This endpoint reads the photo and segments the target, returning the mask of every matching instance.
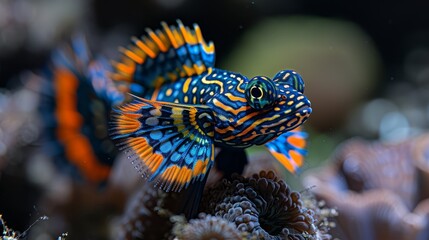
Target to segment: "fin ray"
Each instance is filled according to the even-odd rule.
[[[179,19],[176,26],[169,26],[164,22],[161,23],[162,28],[156,30],[146,29],[147,34],[139,38],[135,37],[131,37],[131,43],[128,47],[119,49],[122,54],[121,60],[113,64],[114,72],[111,76],[114,81],[121,82],[132,83],[141,85],[145,89],[158,87],[160,83],[173,82],[180,78],[193,76],[202,74],[213,67],[215,56],[213,43],[206,44],[202,36],[200,28],[194,23],[194,30],[184,26]]]
[[[214,145],[213,141],[214,131],[214,118],[210,108],[206,106],[177,104],[165,102],[153,101],[134,96],[134,101],[114,109],[110,130],[112,138],[121,149],[128,153],[128,157],[142,175],[146,177],[151,181],[155,181],[155,185],[166,191],[179,191],[187,186],[192,182],[197,180],[201,181],[208,172],[213,163]]]
[[[281,165],[282,165],[288,170],[293,173],[298,172],[303,163],[303,159],[307,152],[305,148],[306,144],[307,133],[302,131],[303,130],[299,127],[291,131],[284,133],[272,141],[265,144],[265,145],[273,156],[278,160]]]

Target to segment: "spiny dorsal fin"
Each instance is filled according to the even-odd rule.
[[[138,84],[145,88],[151,88],[158,87],[166,82],[173,82],[180,78],[193,76],[201,74],[214,66],[215,56],[213,42],[206,43],[203,38],[201,31],[198,25],[194,23],[194,29],[186,28],[179,19],[178,26],[169,26],[164,22],[161,23],[163,29],[154,31],[150,29],[145,30],[148,33],[140,38],[134,37],[131,38],[132,43],[126,48],[119,49],[123,54],[122,59],[118,62],[112,62],[116,72],[112,73],[112,78],[117,81],[124,81],[130,84]]]

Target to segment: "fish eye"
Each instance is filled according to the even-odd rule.
[[[299,74],[292,70],[284,70],[279,72],[278,72],[273,79],[273,81],[278,83],[279,84],[283,84],[288,85],[297,91],[301,93],[304,93],[305,84],[302,78]]]
[[[253,98],[260,99],[263,97],[263,91],[260,87],[254,86],[250,89],[250,93]]]
[[[274,83],[269,79],[265,77],[259,77],[259,76],[251,79],[246,87],[245,92],[246,98],[249,105],[253,108],[258,110],[272,106],[275,100],[276,94],[276,89]]]

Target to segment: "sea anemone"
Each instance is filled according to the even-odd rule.
[[[231,181],[225,180],[216,185],[204,193],[201,210],[206,213],[221,217],[231,222],[235,223],[240,231],[246,232],[259,239],[304,239],[307,237],[315,236],[316,230],[314,224],[313,211],[303,208],[300,194],[291,190],[283,180],[279,180],[272,171],[267,172],[263,171],[248,178],[236,175],[233,176]]]

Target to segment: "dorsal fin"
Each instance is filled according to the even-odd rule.
[[[169,26],[164,22],[161,23],[163,29],[154,31],[147,29],[147,34],[140,38],[134,37],[131,38],[132,43],[126,48],[119,49],[123,54],[120,62],[113,62],[113,66],[116,71],[112,74],[112,79],[119,81],[124,81],[128,84],[137,84],[146,89],[158,87],[164,83],[169,82],[173,82],[180,78],[193,76],[201,74],[214,66],[215,57],[214,48],[214,44],[210,41],[207,45],[202,36],[201,31],[198,25],[194,23],[194,29],[186,28],[179,19],[178,26]]]

